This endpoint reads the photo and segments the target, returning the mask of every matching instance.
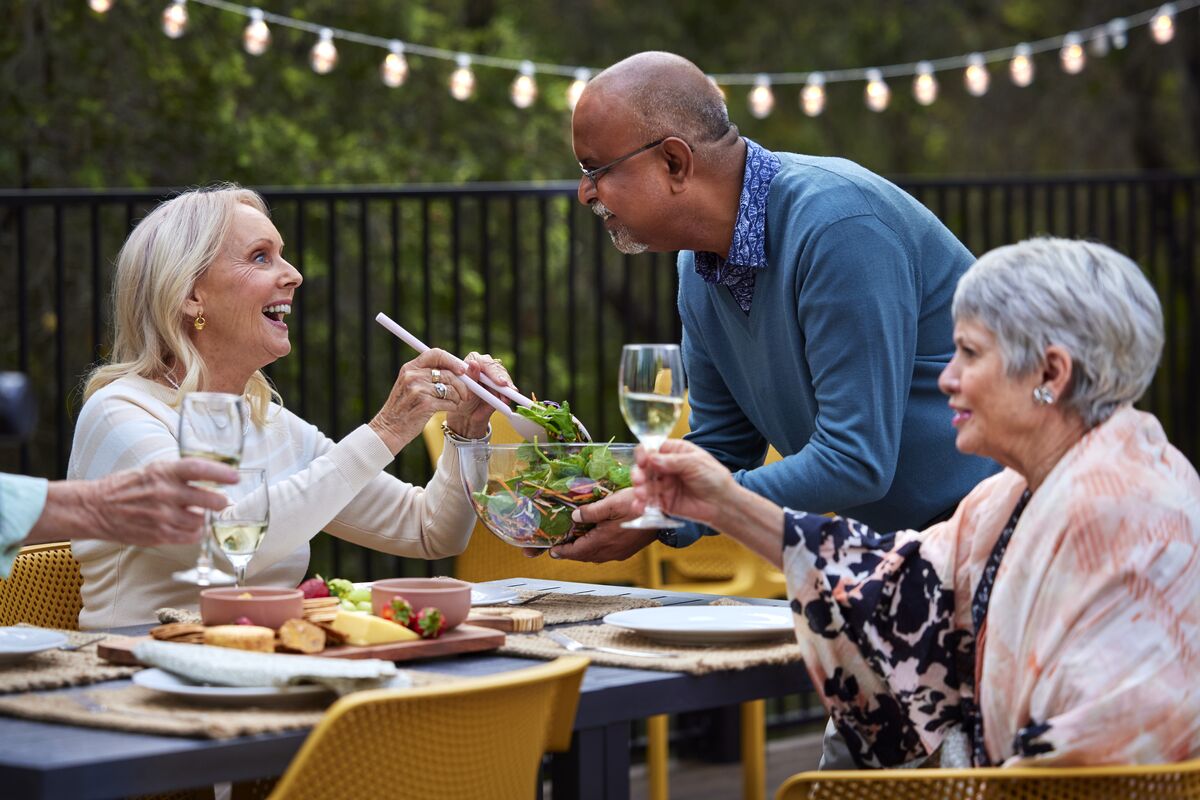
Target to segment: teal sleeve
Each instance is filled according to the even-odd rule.
[[[43,511],[49,485],[46,479],[12,475],[0,473],[0,577],[6,577],[10,574],[14,560],[21,546]]]

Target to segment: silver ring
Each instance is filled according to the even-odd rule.
[[[437,368],[431,368],[431,378],[433,383],[437,384],[441,383],[442,379],[441,374],[441,370]]]
[[[444,383],[438,382],[434,382],[433,387],[436,395],[438,399],[445,400],[447,396],[447,387]]]

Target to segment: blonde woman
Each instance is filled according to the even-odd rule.
[[[708,523],[743,542],[785,572],[804,662],[859,767],[888,767],[923,758],[942,747],[942,766],[1085,765],[1171,762],[1200,757],[1200,477],[1151,415],[1132,408],[1154,376],[1163,343],[1163,318],[1156,294],[1133,262],[1101,244],[1045,239],[1001,248],[984,255],[961,279],[953,300],[955,355],[940,377],[959,451],[992,457],[1007,468],[968,493],[951,519],[926,529],[879,534],[857,521],[783,509],[737,485],[722,465],[688,442],[667,442],[656,456],[638,455],[653,469],[663,510]],[[637,495],[646,497],[645,474],[634,474]]]
[[[87,381],[68,469],[69,478],[97,478],[115,471],[179,457],[177,435],[181,397],[192,390],[243,394],[252,413],[241,465],[266,469],[270,486],[271,524],[247,572],[254,585],[296,585],[307,572],[310,539],[322,530],[356,544],[405,557],[440,558],[463,551],[473,526],[474,513],[460,485],[456,443],[487,437],[490,408],[467,390],[458,376],[485,372],[500,384],[510,384],[506,371],[491,357],[473,354],[464,362],[434,349],[402,366],[386,402],[372,419],[336,443],[284,407],[260,369],[291,352],[286,318],[303,277],[283,256],[284,244],[258,194],[232,185],[186,192],[161,204],[137,225],[119,254],[113,295],[115,338],[111,362],[96,369]],[[200,544],[135,547],[106,542],[75,542],[72,549],[84,575],[82,629],[151,622],[156,607],[195,607],[197,587],[172,581],[171,572],[194,565]],[[383,469],[439,409],[447,412],[447,448],[428,486],[416,487],[386,474]]]

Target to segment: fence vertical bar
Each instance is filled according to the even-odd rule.
[[[375,326],[369,321],[373,319],[370,306],[371,290],[369,252],[369,204],[365,197],[359,199],[359,222],[358,226],[360,258],[359,315],[359,324],[361,328],[361,349],[360,386],[362,411],[359,418],[367,419],[370,414],[370,404],[371,349],[370,344]],[[361,573],[362,579],[369,579],[372,574],[372,551],[369,547],[358,548],[360,557]]]
[[[99,203],[89,203],[89,224],[91,280],[91,350],[94,361],[102,358],[102,322],[103,308],[101,287],[102,283],[101,267],[102,259],[101,250],[102,242],[100,228]]]
[[[327,378],[329,386],[329,426],[328,435],[336,440],[341,437],[338,425],[338,412],[340,397],[338,382],[337,336],[338,330],[337,319],[338,297],[337,264],[338,260],[336,210],[336,200],[330,199],[326,201],[327,224],[328,316],[329,327],[327,344],[329,360]],[[342,548],[339,540],[331,540],[331,546],[333,569],[335,575],[342,575]]]
[[[461,266],[461,204],[459,194],[454,194],[451,199],[451,256],[453,307],[452,317],[454,329],[452,337],[452,352],[457,356],[462,354],[462,332],[463,315]]]
[[[59,202],[53,205],[53,227],[54,255],[53,266],[55,279],[54,296],[55,409],[54,414],[56,438],[56,477],[61,478],[65,476],[67,459],[66,410],[65,320],[65,271],[64,254],[63,207]]]
[[[306,332],[307,328],[305,309],[305,299],[306,293],[300,288],[293,297],[293,309],[297,327],[298,348],[300,356],[297,378],[299,393],[298,408],[301,418],[307,419],[308,411],[308,394],[306,386],[307,366]],[[295,205],[296,228],[295,267],[303,276],[305,272],[306,238],[307,227],[306,222],[307,209],[304,200],[300,198]]]
[[[432,291],[432,281],[431,246],[430,201],[428,196],[423,196],[421,201],[422,229],[422,238],[421,245],[422,253],[423,327],[423,337],[427,343],[431,340],[432,328],[432,308],[433,304]]]
[[[18,331],[18,371],[29,374],[29,353],[28,308],[30,300],[28,290],[28,266],[27,215],[26,206],[23,204],[17,207],[17,289],[18,307],[17,311]],[[19,461],[20,469],[23,474],[30,474],[30,456],[28,444],[23,442],[19,448]]]
[[[514,194],[509,196],[509,257],[511,273],[510,306],[511,345],[513,356],[513,364],[512,375],[519,385],[522,363],[520,348],[521,340],[521,288],[520,268],[519,215],[518,196]]]
[[[596,394],[598,427],[604,433],[600,434],[607,439],[606,405],[602,388],[606,385],[605,375],[604,276],[604,238],[603,221],[595,216],[593,224],[593,259],[595,298],[595,331],[596,361],[594,390]]]
[[[567,327],[568,398],[573,407],[578,408],[576,347],[577,329],[575,296],[576,276],[578,265],[577,251],[579,244],[577,240],[577,212],[569,198],[567,202],[568,240],[567,288],[567,307],[566,311]]]
[[[549,296],[548,240],[547,236],[548,220],[547,199],[542,195],[538,200],[539,222],[538,228],[539,278],[539,288],[542,342],[539,385],[547,398],[552,396],[549,371],[551,330],[550,325],[551,314],[548,300]]]
[[[480,197],[479,232],[479,256],[483,290],[483,320],[482,345],[485,352],[491,354],[493,349],[492,340],[492,308],[491,304],[492,288],[492,277],[490,235],[490,204],[487,197]]]

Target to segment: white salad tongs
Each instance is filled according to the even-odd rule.
[[[493,394],[467,375],[458,376],[470,390],[498,411],[506,416],[516,432],[527,441],[537,440],[543,442],[547,440],[547,431],[540,425],[531,420],[516,413]],[[384,313],[379,312],[374,320],[419,353],[423,353],[431,348]],[[524,407],[531,407],[535,402],[511,387],[504,387],[497,384],[486,374],[481,374],[482,382],[503,396]],[[587,430],[577,418],[572,418],[587,442],[592,440]]]

